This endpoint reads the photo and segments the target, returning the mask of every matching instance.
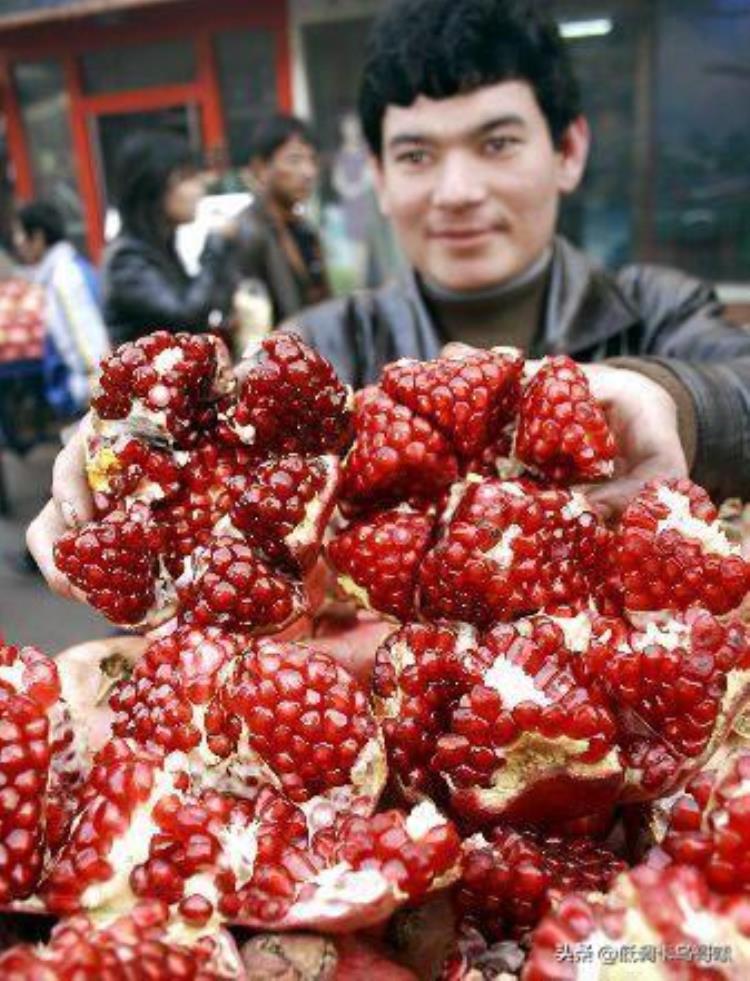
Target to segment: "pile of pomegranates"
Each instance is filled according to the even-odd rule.
[[[750,701],[750,634],[737,612],[750,590],[750,567],[723,529],[710,496],[687,479],[646,484],[613,526],[605,524],[580,487],[612,476],[618,449],[582,370],[566,356],[528,365],[516,349],[494,349],[426,363],[404,359],[386,367],[379,383],[353,395],[326,361],[293,334],[272,334],[235,375],[217,338],[162,332],[121,347],[103,363],[87,436],[87,470],[97,517],[56,543],[56,564],[105,617],[146,637],[112,642],[122,652],[76,651],[52,661],[34,648],[0,645],[0,978],[20,981],[68,979],[401,978],[737,978],[750,975],[750,750],[743,747],[743,714]]]

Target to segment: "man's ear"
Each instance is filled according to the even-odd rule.
[[[370,152],[369,157],[369,163],[373,176],[374,186],[380,210],[384,217],[389,217],[389,212],[388,197],[386,187],[386,180],[382,158]]]
[[[558,158],[558,188],[562,194],[568,194],[576,190],[580,183],[584,174],[590,147],[590,130],[587,119],[581,115],[576,118],[567,128],[561,138],[557,154]]]

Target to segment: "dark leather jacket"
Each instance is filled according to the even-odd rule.
[[[110,244],[105,252],[102,269],[102,290],[105,322],[114,345],[132,340],[158,329],[173,331],[201,332],[208,329],[210,317],[215,310],[224,316],[228,313],[237,280],[231,243],[217,235],[209,235],[200,259],[200,268],[196,276],[189,276],[176,255],[133,235],[121,233]]]
[[[550,284],[537,356],[565,352],[583,362],[623,356],[651,358],[676,375],[693,397],[698,428],[693,477],[717,496],[750,496],[750,332],[722,320],[722,308],[712,288],[673,269],[644,265],[630,265],[614,275],[600,268],[563,238],[555,239]],[[357,388],[374,381],[385,364],[400,357],[436,358],[444,342],[429,314],[414,274],[374,291],[364,291],[308,309],[290,324],[333,363],[343,378]]]
[[[257,198],[237,217],[236,260],[239,273],[242,277],[260,280],[266,286],[272,303],[274,323],[279,323],[296,314],[313,300],[306,299],[305,288],[295,273],[281,243],[279,234],[262,200]],[[306,229],[320,250],[317,232],[305,222]],[[322,295],[329,295],[327,288]]]

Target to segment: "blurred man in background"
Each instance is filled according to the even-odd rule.
[[[22,206],[17,213],[14,229],[14,245],[20,259],[29,269],[31,277],[45,289],[46,337],[44,358],[45,394],[50,407],[61,417],[74,417],[87,408],[99,362],[109,351],[109,343],[99,304],[98,278],[94,268],[66,237],[65,223],[61,213],[51,202],[35,201]]]
[[[315,191],[319,174],[318,154],[313,135],[305,123],[291,116],[277,115],[261,123],[254,135],[250,156],[250,171],[257,196],[250,206],[238,216],[236,242],[240,275],[243,280],[261,282],[267,291],[271,304],[273,325],[293,315],[303,308],[321,301],[331,295],[320,239],[317,232],[304,216],[304,208]]]

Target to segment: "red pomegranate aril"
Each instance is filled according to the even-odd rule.
[[[355,523],[335,536],[328,544],[327,555],[339,574],[339,583],[345,592],[353,594],[367,608],[390,615],[402,621],[407,621],[415,616],[416,583],[418,571],[429,546],[434,520],[429,514],[403,506]]]
[[[702,606],[716,614],[724,614],[738,606],[750,587],[750,567],[736,547],[731,545],[719,526],[716,509],[705,491],[687,479],[650,482],[626,507],[621,520],[615,562],[623,583],[625,605],[631,610],[686,610],[692,606]]]
[[[386,366],[382,375],[382,389],[393,399],[434,424],[466,459],[477,456],[494,440],[517,409],[520,393],[520,382],[523,360],[518,351],[494,349],[489,351],[474,352],[461,359],[440,359],[428,362],[403,359]]]
[[[55,544],[55,562],[59,569],[86,595],[89,602],[115,623],[127,626],[137,626],[145,622],[155,625],[172,614],[172,606],[168,600],[157,604],[157,592],[162,574],[160,569],[159,554],[163,544],[162,532],[138,504],[129,512],[114,511],[100,522],[88,524],[80,531],[67,532]]]
[[[628,866],[606,848],[586,838],[568,839],[499,827],[488,833],[487,837],[475,836],[464,843],[465,858],[462,878],[456,889],[456,902],[464,919],[476,924],[484,934],[495,940],[521,937],[535,926],[557,898],[571,892],[605,892],[617,875]]]
[[[213,417],[212,403],[233,387],[228,353],[220,340],[210,335],[170,334],[164,330],[121,346],[102,363],[98,387],[91,404],[100,419],[116,421],[132,434],[180,446],[193,445],[198,435],[198,429]]]
[[[213,539],[198,555],[193,576],[186,583],[178,582],[178,593],[182,605],[184,621],[200,627],[217,626],[247,632],[276,632],[306,613],[306,602],[301,585],[295,580],[280,572],[276,572],[247,545],[237,538],[219,537]]]
[[[225,430],[231,438],[238,439],[266,453],[338,453],[345,449],[351,437],[350,392],[337,377],[331,365],[319,354],[307,346],[293,333],[278,332],[263,341],[244,374],[236,403],[227,411]]]
[[[340,464],[335,456],[303,457],[297,453],[262,463],[247,481],[244,491],[230,512],[231,521],[248,543],[259,551],[265,558],[293,571],[308,571],[317,560],[326,526],[333,510],[340,477]]]
[[[527,384],[522,397],[514,447],[515,455],[529,468],[556,483],[602,479],[611,475],[615,451],[614,441],[603,411],[592,396],[585,373],[567,355],[544,358],[540,368]]]
[[[385,763],[374,720],[370,714],[365,695],[357,683],[328,656],[301,645],[284,644],[268,640],[255,642],[234,664],[233,669],[226,677],[207,716],[209,743],[217,752],[233,745],[213,742],[213,737],[232,732],[238,737],[243,728],[250,747],[277,776],[282,787],[291,800],[302,802],[338,787],[352,787],[355,796],[377,800],[385,777]],[[312,689],[322,697],[319,709],[311,713],[306,704],[306,695]],[[352,770],[362,753],[369,757],[364,772],[359,775]]]
[[[358,393],[355,402],[355,442],[345,461],[341,496],[346,504],[355,508],[365,505],[391,504],[414,497],[431,499],[447,488],[458,477],[458,464],[454,453],[445,437],[427,421],[396,402],[378,388],[368,388]]]

